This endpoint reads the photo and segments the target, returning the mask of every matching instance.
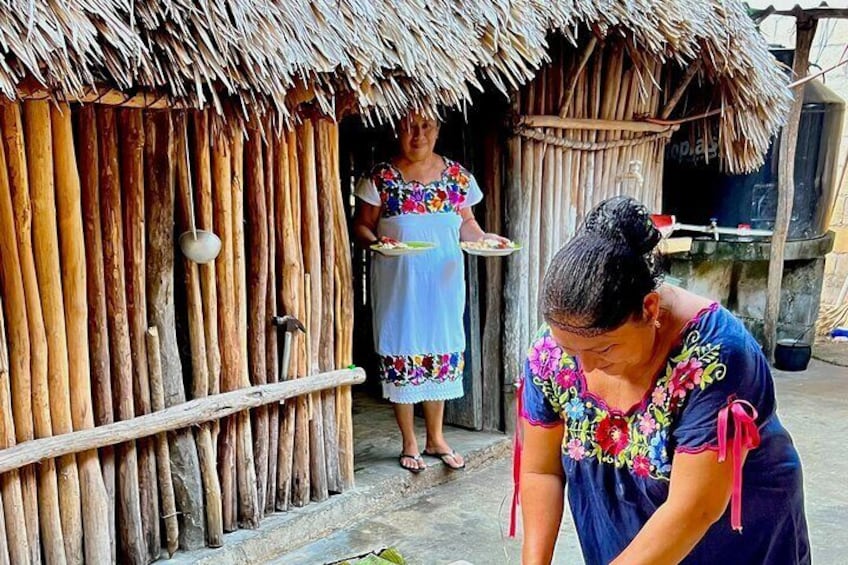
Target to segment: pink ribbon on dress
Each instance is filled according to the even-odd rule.
[[[522,378],[519,382],[517,393],[516,425],[514,435],[513,474],[513,479],[514,487],[510,515],[510,519],[508,535],[509,538],[515,538],[517,526],[517,519],[518,507],[520,503],[519,499],[522,443],[520,438],[521,428],[521,421],[523,409],[523,395],[524,379]]]
[[[746,401],[732,398],[724,409],[719,412],[717,425],[718,437],[718,461],[723,462],[727,459],[728,425],[728,420],[732,418],[734,428],[731,448],[733,471],[731,505],[731,525],[734,531],[742,532],[741,511],[743,449],[748,450],[758,447],[760,443],[760,434],[756,424],[757,412],[753,405]]]

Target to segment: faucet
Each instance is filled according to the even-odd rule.
[[[710,218],[710,224],[709,231],[713,233],[716,242],[720,241],[719,240],[719,234],[717,222],[717,218],[712,217],[714,218]]]

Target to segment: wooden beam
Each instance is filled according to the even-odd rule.
[[[184,103],[171,101],[167,95],[144,92],[134,94],[122,92],[116,89],[101,87],[95,88],[89,87],[72,96],[66,96],[49,90],[42,85],[36,84],[20,84],[17,89],[17,96],[23,100],[65,100],[71,103],[97,104],[107,106],[114,106],[126,108],[145,109],[177,109],[187,107]]]
[[[660,116],[663,120],[668,119],[682,97],[692,80],[701,68],[703,59],[698,59],[689,65],[680,82],[676,89],[672,94],[661,111]]]
[[[577,84],[581,75],[587,64],[598,42],[597,36],[593,35],[581,52],[580,58],[576,64],[575,71],[570,80],[569,85],[565,93],[565,97],[561,103],[559,115],[564,118],[567,112],[575,93]]]
[[[794,97],[787,121],[780,138],[778,180],[778,203],[775,224],[771,241],[764,327],[765,352],[769,360],[773,360],[774,349],[776,344],[784,263],[784,251],[790,223],[795,190],[794,177],[796,148],[804,93],[803,89],[796,89],[794,93]],[[803,78],[807,73],[810,52],[817,26],[817,19],[799,19],[796,24],[796,45],[793,66],[793,72],[796,78]]]
[[[361,384],[365,379],[365,371],[360,368],[352,368],[313,375],[282,382],[245,388],[197,399],[159,411],[99,427],[26,442],[0,451],[0,474],[37,462],[89,450],[131,441],[223,418],[245,410],[341,386]]]
[[[582,130],[599,131],[617,131],[663,133],[677,128],[671,126],[639,121],[591,119],[565,118],[549,115],[529,115],[521,118],[518,124],[532,128],[548,128]]]

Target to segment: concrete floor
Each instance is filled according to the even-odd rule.
[[[462,559],[472,564],[519,563],[519,543],[505,537],[511,491],[511,470],[509,461],[504,458],[480,470],[467,472],[459,479],[400,500],[376,514],[268,563],[320,565],[388,546],[396,546],[412,564],[450,564]],[[776,374],[780,416],[793,435],[804,462],[808,517],[815,564],[835,564],[848,563],[848,490],[843,486],[848,473],[848,459],[840,454],[840,445],[848,436],[848,369],[814,361],[806,373]],[[361,473],[368,473],[370,465],[388,473],[395,464],[398,438],[392,427],[381,438],[369,440],[357,462]],[[578,564],[582,561],[570,518],[565,517],[554,563]],[[456,440],[477,435],[452,429],[451,436]],[[395,469],[398,480],[407,480],[402,470]]]

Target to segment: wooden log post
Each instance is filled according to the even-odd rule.
[[[14,231],[17,236],[19,267],[11,263],[10,268],[21,275],[25,294],[29,340],[27,347],[31,350],[29,373],[32,395],[32,413],[36,437],[48,437],[53,435],[53,426],[51,422],[47,359],[47,335],[45,330],[32,241],[32,201],[30,197],[23,127],[20,104],[3,104],[0,108],[8,173],[7,192],[11,189],[11,201],[14,212]],[[59,498],[55,461],[49,461],[38,469],[38,512],[32,509],[36,531],[39,520],[45,545],[45,559],[49,561],[66,558],[59,508]],[[31,470],[27,470],[26,478],[30,476]]]
[[[67,334],[67,347],[70,381],[70,396],[73,430],[90,429],[94,427],[90,374],[85,246],[81,202],[81,187],[75,151],[70,105],[60,104],[51,108],[58,217],[62,259],[61,266]],[[97,452],[92,450],[77,454],[80,476],[85,558],[86,563],[108,563],[111,558],[109,501]]]
[[[201,398],[208,395],[209,387],[209,355],[207,351],[207,342],[200,269],[199,265],[185,258],[186,288],[188,319],[192,374],[192,398]],[[207,542],[210,547],[220,547],[223,543],[223,524],[221,491],[211,430],[211,424],[203,424],[196,431],[197,450],[205,499]],[[175,139],[174,143],[180,215],[179,228],[184,232],[190,229],[191,207],[193,206],[187,140],[187,120],[185,114],[178,114],[175,118]]]
[[[793,91],[794,97],[785,126],[780,136],[778,182],[778,200],[775,224],[771,240],[764,326],[765,352],[771,362],[774,358],[774,353],[777,337],[784,264],[784,254],[794,200],[795,184],[794,178],[796,149],[804,94],[804,88],[798,88]],[[796,21],[796,43],[793,64],[793,75],[796,80],[804,78],[808,71],[810,51],[817,27],[818,19],[799,16]]]
[[[238,357],[238,343],[234,286],[233,226],[232,211],[231,162],[230,139],[220,127],[216,127],[212,149],[212,161],[214,204],[214,219],[215,231],[222,241],[222,249],[215,262],[218,305],[218,325],[221,353],[221,390],[226,392],[238,388],[238,372],[240,368]],[[237,530],[236,483],[235,419],[229,418],[221,421],[218,450],[218,466],[221,478],[224,532]]]
[[[99,169],[96,115],[93,105],[80,108],[78,117],[77,155],[80,169],[81,195],[85,244],[88,251],[85,255],[88,316],[88,331],[94,424],[100,426],[114,422],[109,364],[110,366],[103,256],[100,251],[103,246],[101,229]],[[109,502],[108,528],[110,543],[110,562],[116,562],[115,531],[115,463],[114,448],[110,446],[100,450],[100,461],[104,484]]]
[[[173,556],[179,546],[179,529],[173,481],[171,471],[171,463],[167,433],[161,432],[155,437],[157,469],[162,512],[166,530],[166,546],[169,557]],[[157,329],[153,327],[148,329],[146,336],[147,344],[149,378],[151,387],[151,400],[153,412],[157,412],[165,409],[165,402],[161,356],[160,352],[161,348]]]
[[[336,330],[336,366],[340,368],[348,367],[352,363],[353,331],[354,325],[352,257],[347,220],[346,206],[339,185],[333,194],[335,201],[334,205],[335,273],[336,280],[335,289],[337,309],[335,314]],[[338,433],[340,477],[344,491],[354,487],[354,465],[352,403],[352,390],[350,386],[344,386],[337,389],[336,406]],[[331,131],[331,147],[333,154],[332,162],[337,169],[334,175],[340,183],[339,158],[339,132],[337,124]]]
[[[333,147],[333,129],[337,126],[329,119],[319,119],[316,124],[317,186],[321,257],[321,293],[322,313],[320,321],[320,347],[318,351],[319,369],[323,372],[329,371],[335,368],[335,311],[335,290],[334,279],[336,263],[335,258],[335,214],[344,212],[335,210],[335,192],[340,191],[338,165]],[[339,444],[336,408],[336,391],[329,390],[322,393],[323,427],[325,463],[328,489],[330,493],[339,493],[343,491],[339,465]]]
[[[502,430],[503,411],[502,330],[503,288],[503,261],[492,257],[485,262],[486,291],[485,295],[486,305],[482,344],[483,382],[483,428],[489,430]],[[484,185],[488,189],[485,222],[486,230],[493,233],[502,233],[503,216],[501,178],[501,148],[495,123],[486,130],[484,140],[484,162],[487,163],[483,179]]]
[[[10,565],[9,556],[9,550],[6,529],[4,505],[2,501],[2,493],[0,493],[0,565]]]
[[[289,152],[288,135],[275,136],[274,175],[275,183],[273,193],[275,197],[275,233],[280,256],[280,276],[279,301],[283,312],[297,316],[298,292],[299,286],[296,282],[299,275],[297,255],[299,251],[293,225],[291,184],[289,168]],[[297,401],[290,401],[281,407],[281,416],[279,422],[279,444],[277,473],[277,491],[275,495],[275,508],[280,511],[287,511],[292,500],[293,490],[293,468],[296,409]],[[299,338],[293,335],[289,365],[286,369],[288,379],[297,378],[297,345]]]
[[[296,287],[295,294],[296,300],[292,314],[305,323],[306,307],[304,280],[304,259],[301,238],[301,165],[299,161],[298,142],[299,133],[292,129],[287,133],[288,165],[290,178],[289,191],[292,252],[295,263],[295,269],[291,283]],[[307,396],[295,399],[295,416],[292,473],[292,505],[300,507],[309,503],[311,492],[310,452],[312,443],[310,439],[310,404]],[[302,376],[308,375],[307,340],[306,335],[296,335],[297,349],[297,368],[293,375]]]
[[[39,287],[47,341],[48,376],[52,427],[54,434],[68,433],[73,430],[71,411],[67,340],[61,278],[52,153],[53,153],[49,101],[24,102],[24,118],[29,185],[32,204],[33,251]],[[82,543],[82,523],[79,475],[75,456],[65,456],[58,461],[58,477],[59,499],[66,558],[69,563],[82,563],[84,559]]]
[[[268,263],[266,321],[278,315],[277,272],[276,201],[275,191],[276,183],[275,172],[276,168],[275,139],[273,125],[269,119],[264,128],[265,141],[264,154],[265,187],[268,239]],[[281,406],[272,405],[267,408],[269,415],[269,434],[268,473],[266,487],[265,513],[273,513],[276,508],[278,465],[280,449],[280,418]],[[279,378],[279,339],[277,327],[266,322],[266,365],[267,383],[277,383]]]
[[[123,194],[124,246],[126,281],[126,292],[133,378],[133,394],[135,415],[150,414],[151,406],[145,337],[148,322],[145,286],[146,273],[145,218],[145,170],[144,154],[145,138],[142,111],[135,109],[121,109],[118,113],[120,140],[120,169]],[[149,561],[158,560],[161,547],[159,524],[159,508],[154,445],[150,437],[139,440],[137,447],[139,466],[139,488],[142,516],[142,525],[146,541]]]
[[[318,372],[319,365],[318,358],[321,347],[322,292],[321,242],[317,191],[315,137],[314,127],[311,120],[306,120],[297,127],[297,148],[298,158],[301,165],[300,185],[301,197],[301,238],[304,256],[305,271],[309,276],[309,294],[308,309],[310,321],[307,331],[309,341],[308,374],[314,374]],[[328,498],[327,472],[326,474],[322,399],[320,394],[313,394],[311,398],[310,425],[310,479],[312,500],[320,502]]]
[[[166,408],[186,401],[182,365],[177,344],[174,287],[174,240],[175,166],[172,122],[169,113],[156,113],[147,116],[145,126],[147,134],[144,155],[144,167],[147,172],[147,218],[146,294],[149,324],[157,328],[161,346],[160,355]],[[191,430],[182,430],[172,435],[169,450],[175,495],[180,516],[180,546],[185,549],[202,548],[206,542],[206,530],[202,482],[196,444]]]
[[[193,114],[194,148],[194,185],[197,191],[195,204],[199,212],[196,216],[197,228],[210,231],[214,231],[214,207],[210,150],[209,120],[206,112],[197,112]],[[221,357],[218,340],[218,307],[216,269],[214,261],[199,266],[203,296],[204,328],[206,339],[209,373],[208,394],[215,394],[220,391],[221,365]]]
[[[31,370],[30,329],[24,285],[16,240],[16,229],[12,198],[4,151],[0,151],[0,288],[9,322],[7,334],[4,319],[0,344],[0,420],[3,424],[0,448],[10,448],[18,441],[26,442],[34,437],[33,415],[41,430],[51,435],[50,417],[45,364],[40,378],[33,382]],[[2,477],[2,490],[5,503],[6,521],[9,527],[10,556],[15,563],[40,562],[39,529],[39,501],[45,534],[55,535],[59,540],[45,539],[45,554],[60,563],[64,556],[55,469],[55,463],[39,471],[40,492],[36,492],[35,469],[30,467],[9,477]],[[36,294],[35,301],[40,311],[40,303]],[[9,131],[4,128],[4,140]],[[33,265],[31,278],[35,278]]]
[[[40,563],[39,547],[30,553],[20,477],[18,470],[0,475],[0,490],[3,500],[3,512],[7,554],[13,564]],[[10,383],[10,367],[2,299],[0,301],[0,411],[0,449],[7,449],[15,444]],[[5,278],[4,269],[0,269],[0,281]],[[56,500],[56,513],[58,516],[58,500]],[[5,253],[5,249],[0,246],[0,252]]]
[[[244,215],[245,200],[244,183],[244,135],[242,129],[235,129],[231,132],[232,164],[233,238],[233,253],[235,265],[234,296],[237,311],[238,373],[237,387],[242,388],[250,386],[247,334],[248,309],[247,302],[247,270],[245,254]],[[236,414],[237,430],[236,453],[239,512],[239,525],[244,528],[256,529],[259,524],[261,508],[259,504],[255,469],[254,446],[250,412]]]
[[[268,352],[266,347],[267,329],[271,325],[267,307],[268,289],[268,224],[265,185],[264,158],[261,131],[255,123],[248,129],[245,175],[245,186],[247,217],[247,243],[250,254],[248,261],[247,306],[249,310],[247,324],[247,337],[250,385],[266,384],[268,380],[266,365]],[[255,431],[253,448],[258,499],[260,503],[257,509],[259,517],[264,513],[268,478],[269,442],[269,410],[263,407],[254,410],[253,421]]]
[[[523,348],[527,345],[522,338],[523,331],[522,327],[529,324],[527,305],[529,252],[512,254],[506,262],[504,293],[505,312],[504,317],[504,343],[503,347],[504,371],[504,406],[505,426],[508,433],[515,429],[515,409],[514,405],[515,385],[518,381]],[[508,164],[506,186],[506,220],[507,236],[514,241],[526,242],[529,231],[529,217],[526,190],[530,180],[524,178],[525,172],[523,166],[525,161],[522,157],[524,153],[523,143],[519,136],[513,134],[507,141],[507,160]],[[518,114],[520,106],[517,93],[513,101],[512,111],[514,116]]]
[[[114,109],[102,107],[97,109],[98,140],[100,168],[101,212],[105,282],[112,382],[113,402],[116,420],[129,420],[135,416],[133,401],[133,385],[128,316],[126,303],[123,243],[124,239],[121,219],[122,203],[118,159],[118,134],[116,117]],[[137,564],[147,562],[147,549],[141,521],[141,503],[139,493],[139,471],[136,443],[132,441],[118,446],[116,450],[117,468],[117,527],[118,537],[117,552],[118,562]]]

